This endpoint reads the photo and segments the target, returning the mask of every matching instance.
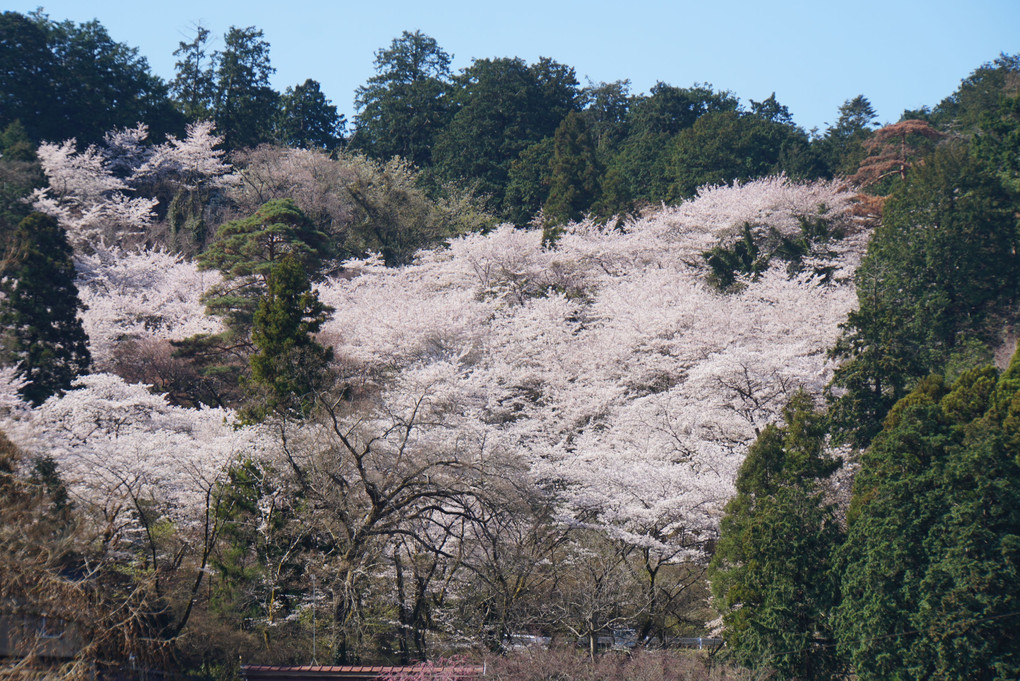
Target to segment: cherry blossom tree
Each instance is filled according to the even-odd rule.
[[[185,626],[196,601],[218,533],[220,492],[227,465],[237,457],[260,457],[264,448],[257,430],[234,428],[232,413],[219,409],[188,409],[170,406],[162,396],[152,394],[143,384],[132,385],[113,375],[100,373],[82,377],[63,396],[51,398],[33,411],[14,411],[0,420],[0,427],[28,456],[51,458],[74,504],[90,518],[105,547],[135,556],[140,567],[151,574],[157,595],[169,601],[174,611],[173,627],[178,631]]]
[[[141,233],[153,220],[156,200],[143,197],[130,197],[131,190],[127,182],[116,175],[109,160],[98,147],[90,146],[80,153],[76,149],[76,140],[70,139],[60,144],[42,143],[37,152],[49,185],[34,191],[30,198],[35,209],[56,217],[67,231],[69,240],[77,252],[88,251],[93,245],[103,240],[115,242],[126,235]],[[116,169],[124,171],[119,163],[133,156],[126,151],[127,142],[135,140],[129,136],[117,137]]]
[[[148,129],[144,124],[107,133],[103,146],[91,145],[80,152],[74,138],[59,144],[43,143],[37,152],[49,185],[35,191],[30,198],[35,209],[58,218],[78,252],[88,252],[103,242],[120,245],[137,240],[162,217],[167,216],[176,230],[190,221],[203,220],[212,194],[233,185],[232,167],[223,160],[224,151],[217,148],[222,142],[207,121],[188,125],[186,137],[180,140],[170,134],[165,144],[155,145],[148,144]]]
[[[456,366],[441,362],[405,372],[353,410],[347,398],[322,402],[320,418],[276,424],[281,435],[277,452],[277,467],[286,467],[315,511],[307,520],[320,539],[322,551],[314,565],[323,589],[328,591],[333,615],[328,643],[336,660],[355,660],[363,651],[373,581],[392,564],[393,542],[403,536],[430,548],[443,539],[446,518],[463,515],[472,492],[475,466],[488,446],[457,386]]]
[[[206,290],[220,281],[219,272],[199,270],[194,263],[161,249],[144,249],[126,250],[119,247],[103,245],[86,254],[80,254],[76,260],[79,294],[86,308],[83,317],[83,325],[90,340],[90,347],[97,370],[111,371],[121,347],[127,342],[167,341],[180,340],[202,333],[217,333],[223,329],[218,319],[205,314],[205,308],[200,298]]]
[[[225,492],[227,466],[241,456],[269,478],[255,494],[294,493],[302,530],[278,541],[301,541],[302,575],[315,576],[319,588],[278,607],[282,579],[262,583],[265,622],[298,621],[310,605],[330,602],[327,641],[338,659],[353,659],[366,648],[369,624],[403,629],[403,649],[424,650],[426,628],[465,638],[481,634],[496,648],[530,623],[596,637],[597,629],[625,619],[638,622],[643,640],[666,636],[710,545],[748,446],[798,389],[819,396],[834,370],[826,356],[855,300],[852,279],[869,232],[852,217],[853,193],[832,182],[799,183],[781,177],[703,189],[694,199],[609,228],[586,220],[565,226],[553,249],[543,247],[540,231],[501,226],[486,233],[467,233],[396,268],[379,254],[345,262],[315,284],[320,301],[336,310],[315,337],[332,351],[336,386],[320,386],[308,418],[296,422],[281,414],[257,429],[235,429],[230,409],[185,409],[107,372],[84,378],[67,394],[29,410],[17,398],[17,378],[0,372],[0,428],[27,451],[52,455],[74,498],[119,546],[145,548],[143,562],[161,575],[160,589],[176,583],[178,621],[190,611],[223,518],[216,506],[244,495]],[[199,297],[219,276],[167,252],[93,243],[76,257],[94,359],[101,372],[114,369],[132,343],[158,344],[223,330],[204,310]],[[317,228],[367,213],[333,194],[342,165],[310,152],[277,153],[258,162],[257,151],[230,193],[238,202],[272,200],[291,186],[276,163],[300,170],[306,202]],[[780,236],[804,245],[798,267],[776,259],[753,273],[736,272],[726,292],[713,285],[705,252],[730,247],[749,232],[755,240]],[[67,174],[93,178],[99,202],[128,184],[96,148],[80,153],[54,146],[50,153],[94,169]],[[606,599],[586,601],[561,578],[573,565],[580,574],[605,575],[606,594],[623,588],[629,599],[616,611]],[[175,150],[159,147],[142,164],[136,178],[185,177],[164,157]],[[73,218],[82,203],[58,197],[53,184],[42,197]],[[558,621],[535,615],[556,598]],[[208,171],[206,183],[227,183],[228,174]],[[117,139],[127,149],[138,132]],[[261,514],[242,519],[256,530]]]
[[[798,387],[818,395],[831,373],[826,354],[855,298],[850,280],[868,233],[850,217],[852,194],[833,183],[798,184],[781,177],[725,187],[706,188],[690,202],[629,223],[621,232],[585,222],[568,226],[554,250],[543,249],[538,232],[503,228],[454,240],[447,249],[420,254],[415,265],[386,271],[370,260],[346,263],[346,277],[322,283],[319,297],[337,310],[321,334],[348,375],[368,389],[393,375],[440,363],[454,367],[453,389],[462,405],[475,404],[489,443],[523,453],[537,479],[559,491],[564,517],[676,561],[694,559],[715,533],[722,507],[732,494],[736,470],[756,432],[779,417],[781,406]],[[733,293],[720,293],[707,282],[703,252],[738,235],[743,224],[759,225],[793,237],[802,235],[806,222],[824,220],[842,235],[813,256],[834,268],[836,275],[821,280],[809,269],[794,277],[778,264],[755,278],[743,278]]]
[[[225,152],[221,147],[223,138],[214,133],[213,124],[207,120],[188,124],[183,140],[168,134],[166,143],[155,147],[142,163],[132,164],[132,177],[167,181],[171,181],[188,190],[196,190],[203,187],[228,188],[236,184],[236,177],[232,175],[232,166],[224,160]]]

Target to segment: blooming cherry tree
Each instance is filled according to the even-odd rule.
[[[109,161],[99,148],[90,146],[81,152],[76,151],[76,141],[71,139],[60,144],[42,143],[37,152],[49,185],[34,192],[30,197],[34,208],[57,218],[68,233],[68,238],[75,250],[81,252],[102,240],[116,241],[124,234],[141,232],[153,219],[157,200],[140,197],[128,197],[131,190],[125,181],[114,174]],[[128,158],[131,154],[119,154],[122,149],[118,147],[118,162]]]
[[[79,294],[86,307],[82,322],[89,337],[93,360],[99,370],[110,370],[119,344],[124,341],[179,340],[198,334],[219,332],[223,327],[217,318],[207,315],[200,298],[207,289],[221,280],[218,272],[199,271],[193,262],[160,249],[145,249],[127,250],[114,246],[102,245],[89,253],[79,255],[76,261]]]
[[[173,182],[188,190],[195,190],[201,187],[224,188],[235,185],[236,179],[232,174],[232,166],[224,160],[225,150],[218,148],[222,143],[222,137],[213,133],[213,124],[207,120],[188,124],[185,137],[181,140],[169,134],[167,142],[154,148],[144,161],[133,166],[132,178],[148,181],[168,181]]]
[[[415,265],[395,270],[348,262],[347,275],[321,284],[320,298],[338,310],[322,331],[349,374],[376,383],[441,362],[457,369],[445,380],[454,399],[479,416],[489,443],[523,454],[536,477],[559,491],[564,519],[599,528],[617,538],[676,556],[678,536],[695,552],[699,541],[712,536],[747,446],[763,426],[776,420],[786,399],[800,387],[818,395],[831,373],[826,354],[854,300],[851,274],[868,233],[849,216],[852,194],[833,183],[795,183],[781,176],[727,187],[707,187],[692,201],[629,223],[622,232],[585,221],[568,227],[553,250],[543,249],[539,232],[503,228],[454,240],[447,249],[420,254]],[[841,239],[817,255],[843,273],[822,281],[810,272],[793,277],[777,265],[758,277],[741,279],[734,293],[721,293],[707,283],[703,253],[752,224],[795,238],[807,222],[823,220]]]

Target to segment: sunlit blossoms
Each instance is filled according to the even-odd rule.
[[[338,310],[322,332],[350,376],[383,381],[442,361],[459,367],[445,390],[460,393],[464,408],[486,423],[489,441],[524,454],[536,475],[558,489],[567,515],[638,543],[665,542],[679,530],[712,533],[746,447],[799,387],[818,395],[831,376],[826,354],[855,298],[852,284],[842,275],[823,281],[808,270],[792,276],[780,262],[757,278],[744,278],[735,292],[723,293],[708,284],[702,253],[750,224],[793,236],[805,220],[822,220],[850,238],[833,244],[826,256],[851,273],[866,235],[849,217],[850,194],[831,183],[798,184],[779,177],[736,186],[708,188],[692,201],[627,225],[623,232],[583,222],[568,229],[553,251],[542,248],[540,233],[503,228],[453,241],[448,249],[421,254],[416,265],[396,270],[350,262],[348,278],[326,281],[319,290],[323,300]]]
[[[74,500],[114,527],[133,527],[140,507],[176,522],[197,522],[207,503],[207,496],[217,482],[221,481],[227,464],[239,457],[257,455],[259,439],[254,429],[235,429],[233,413],[220,409],[187,409],[169,405],[163,396],[151,393],[147,386],[127,384],[117,376],[101,373],[83,377],[64,396],[55,396],[31,412],[8,409],[0,418],[0,428],[30,456],[44,456],[55,460]]]
[[[218,273],[198,270],[194,263],[162,250],[139,249],[129,250],[104,246],[77,258],[79,296],[87,308],[83,316],[83,325],[89,337],[93,360],[99,368],[108,368],[120,341],[181,340],[196,334],[218,332],[222,328],[218,318],[206,315],[200,296],[220,279]]]

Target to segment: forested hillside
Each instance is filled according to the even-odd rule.
[[[407,31],[376,53],[376,74],[356,94],[356,120],[345,122],[312,79],[279,93],[269,88],[270,48],[257,28],[231,28],[215,53],[204,28],[179,46],[176,80],[162,82],[135,49],[111,40],[103,27],[6,12],[0,19],[0,371],[0,619],[54,622],[76,646],[66,659],[47,659],[47,632],[30,624],[2,669],[27,678],[43,669],[71,678],[143,667],[203,678],[236,678],[236,663],[309,664],[491,656],[497,674],[526,679],[554,661],[521,663],[524,641],[583,648],[592,660],[611,638],[648,650],[675,647],[681,637],[722,635],[726,649],[697,663],[705,674],[773,674],[776,679],[1015,678],[1020,669],[1017,629],[1020,546],[1020,397],[1016,351],[1020,255],[1020,58],[1004,55],[980,67],[946,99],[879,128],[866,96],[848,98],[829,130],[805,132],[774,97],[750,103],[703,83],[632,94],[627,81],[579,86],[573,68],[547,59],[480,58],[457,74],[434,38]]]

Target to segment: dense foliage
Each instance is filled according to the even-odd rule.
[[[358,92],[351,131],[313,79],[276,93],[269,45],[258,27],[230,28],[216,52],[204,27],[179,45],[174,81],[162,83],[134,49],[111,40],[103,27],[5,11],[1,25],[0,81],[0,512],[5,550],[0,565],[0,618],[55,615],[75,644],[58,663],[45,636],[24,635],[3,668],[84,678],[102,668],[175,667],[201,678],[231,678],[235,661],[275,663],[405,661],[456,651],[502,655],[545,640],[584,651],[517,654],[494,668],[511,678],[634,673],[663,678],[717,659],[637,653],[627,663],[595,658],[600,647],[670,647],[687,635],[722,634],[728,661],[774,678],[1016,678],[1017,548],[1017,337],[1020,60],[1007,54],[979,68],[942,102],[875,130],[875,112],[864,95],[847,100],[830,129],[806,133],[776,97],[746,102],[704,83],[632,93],[628,82],[579,84],[572,67],[548,59],[484,58],[453,74],[450,56],[429,35],[407,31],[375,55],[375,73]]]
[[[75,282],[74,264],[71,259],[71,249],[63,230],[54,218],[38,213],[32,213],[21,222],[12,238],[8,263],[0,272],[0,355],[4,364],[15,364],[26,382],[19,392],[32,404],[38,405],[54,394],[68,389],[76,376],[87,371],[91,362],[86,336],[79,316],[82,307]]]
[[[716,596],[723,610],[728,642],[733,655],[745,666],[758,669],[773,668],[781,679],[830,679],[840,670],[831,613],[837,601],[838,577],[832,566],[833,548],[842,540],[832,504],[824,503],[819,485],[840,464],[826,456],[824,416],[814,411],[809,396],[802,393],[795,395],[784,411],[785,426],[769,425],[750,448],[736,478],[736,495],[727,506],[709,576]]]
[[[1001,376],[993,367],[970,369],[950,386],[937,376],[924,380],[890,412],[882,431],[862,459],[862,468],[856,479],[847,540],[841,551],[843,598],[838,611],[838,635],[860,679],[945,679],[964,678],[1008,679],[1020,673],[1020,645],[1014,624],[1018,599],[1017,561],[1020,556],[1020,466],[1017,424],[1020,411],[1020,353]]]

